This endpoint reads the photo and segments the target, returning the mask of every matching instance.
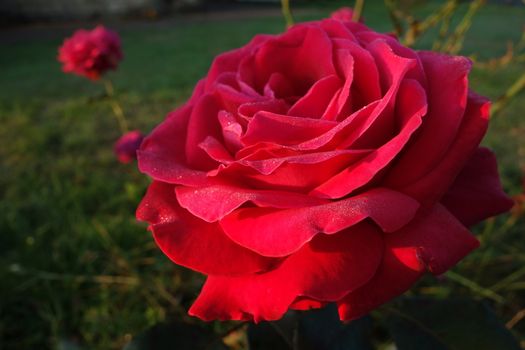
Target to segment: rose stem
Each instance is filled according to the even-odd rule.
[[[123,110],[121,106],[114,96],[114,88],[112,82],[108,79],[104,79],[104,85],[107,95],[110,99],[110,103],[113,113],[116,118],[118,124],[122,134],[128,133],[128,127],[126,119]]]
[[[355,2],[353,15],[352,17],[352,21],[357,22],[358,22],[361,17],[364,5],[364,0],[356,0]]]
[[[491,115],[495,115],[500,112],[503,107],[515,96],[522,90],[525,89],[525,73],[519,77],[507,90],[502,96],[500,96],[492,106],[491,111]]]
[[[287,29],[288,28],[294,25],[294,20],[291,12],[290,5],[290,0],[281,0],[281,5],[282,13],[285,19],[286,25]]]

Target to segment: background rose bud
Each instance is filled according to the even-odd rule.
[[[317,308],[331,302],[337,303],[341,320],[355,319],[410,288],[425,272],[441,275],[479,245],[467,227],[488,217],[508,210],[513,204],[500,188],[495,155],[489,150],[478,146],[488,126],[489,101],[469,90],[468,79],[471,63],[467,58],[409,49],[388,35],[377,33],[359,23],[329,19],[296,25],[280,36],[259,35],[244,47],[217,56],[205,78],[198,83],[189,102],[169,115],[144,141],[138,153],[139,168],[154,179],[137,211],[137,218],[148,222],[158,245],[173,261],[209,276],[189,313],[204,319],[277,320],[289,309]]]
[[[132,161],[137,158],[136,153],[140,146],[144,138],[141,132],[137,130],[134,130],[123,135],[118,139],[114,146],[114,152],[118,160],[122,163],[128,163]]]
[[[107,70],[116,69],[123,56],[121,49],[120,39],[117,33],[107,29],[101,25],[90,31],[80,29],[76,31],[73,36],[65,40],[63,44],[59,49],[59,53],[58,60],[63,64],[62,68],[64,72],[77,74],[93,80],[99,79]]]

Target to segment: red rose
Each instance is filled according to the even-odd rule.
[[[509,209],[512,203],[500,188],[495,157],[488,149],[477,147],[488,126],[489,100],[469,91],[467,76],[472,64],[467,58],[410,50],[388,35],[378,34],[360,23],[326,20],[296,25],[280,36],[259,35],[244,47],[217,56],[206,77],[198,83],[188,103],[171,113],[144,141],[138,153],[139,169],[154,179],[136,214],[140,220],[147,221],[160,248],[176,263],[208,275],[207,280],[189,313],[204,319],[277,320],[289,309],[318,308],[329,302],[337,302],[341,319],[354,319],[407,290],[427,271],[440,275],[479,245],[466,226]]]
[[[354,12],[352,8],[348,7],[342,7],[337,10],[331,13],[331,18],[336,20],[345,21],[351,21],[353,20]]]
[[[59,49],[59,54],[58,59],[63,65],[62,70],[67,73],[72,73],[96,80],[108,70],[116,68],[119,62],[123,57],[119,36],[114,32],[107,29],[102,26],[99,26],[91,31],[81,30],[76,31],[72,37],[65,40],[63,44]]]
[[[144,138],[141,132],[137,130],[134,130],[123,135],[118,139],[114,146],[114,152],[118,160],[122,163],[128,163],[137,158],[136,153],[140,146]]]

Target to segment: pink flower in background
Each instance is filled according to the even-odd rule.
[[[290,309],[318,308],[336,302],[341,320],[355,319],[407,290],[427,272],[440,276],[480,244],[467,228],[485,218],[507,211],[513,205],[500,186],[495,154],[479,145],[488,127],[490,101],[469,89],[470,59],[407,48],[390,36],[373,31],[361,23],[330,19],[295,25],[282,35],[259,35],[243,47],[217,56],[205,78],[198,83],[189,101],[169,115],[143,142],[137,156],[140,170],[154,179],[137,211],[137,218],[148,223],[158,245],[172,261],[207,275],[207,280],[189,313],[205,320],[276,320]]]
[[[337,10],[331,13],[331,18],[336,20],[345,21],[352,21],[353,19],[354,12],[352,8],[348,7],[342,7]],[[361,17],[359,21],[363,23],[363,18]]]
[[[137,158],[136,153],[140,146],[144,137],[140,131],[135,130],[125,134],[118,139],[114,146],[114,152],[118,159],[122,163],[128,163],[132,161]]]
[[[58,60],[63,64],[62,68],[64,72],[77,74],[93,80],[97,80],[108,70],[117,68],[119,62],[123,57],[120,40],[118,34],[102,26],[98,26],[90,31],[81,29],[76,31],[73,36],[65,40],[63,44],[59,49],[59,53]]]

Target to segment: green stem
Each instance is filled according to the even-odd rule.
[[[452,271],[447,271],[446,276],[451,280],[466,287],[475,293],[479,295],[490,299],[498,303],[503,304],[505,303],[505,299],[501,296],[493,291],[487,288],[482,287],[475,282],[468,279]]]
[[[454,32],[450,37],[443,47],[443,52],[455,55],[462,49],[465,37],[472,24],[472,20],[477,11],[485,4],[486,0],[473,0],[470,4],[468,9],[464,16],[460,22],[456,27]]]
[[[501,111],[504,106],[521,91],[525,88],[525,74],[523,74],[514,82],[502,96],[500,96],[492,106],[491,111],[492,115],[494,115]]]
[[[110,284],[137,285],[141,282],[134,277],[121,275],[80,275],[56,273],[52,272],[37,270],[27,270],[22,267],[18,267],[15,269],[11,269],[11,273],[19,275],[32,276],[41,280],[54,281],[71,281],[77,283],[87,283]]]
[[[364,6],[364,0],[356,0],[354,6],[353,12],[352,21],[357,22],[360,20]]]
[[[286,27],[289,28],[295,24],[291,11],[290,6],[290,0],[281,0],[281,5],[282,13],[284,17],[286,23]]]
[[[114,95],[114,89],[113,85],[111,81],[107,79],[104,80],[104,85],[107,95],[110,100],[110,105],[112,109],[114,115],[116,119],[122,134],[128,133],[128,125],[122,108],[120,104]]]
[[[401,37],[404,32],[403,24],[402,23],[402,19],[400,16],[395,4],[393,0],[384,0],[384,3],[389,12],[389,16],[393,24],[395,32],[398,37]]]

